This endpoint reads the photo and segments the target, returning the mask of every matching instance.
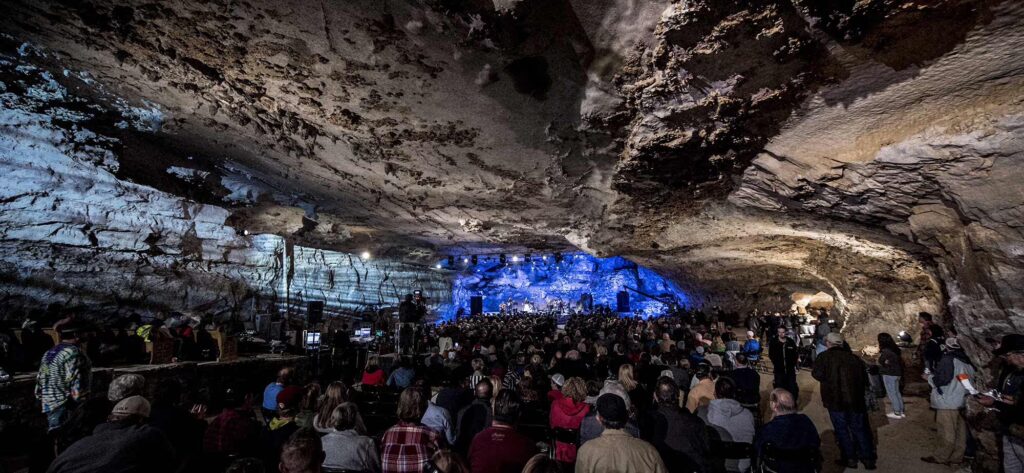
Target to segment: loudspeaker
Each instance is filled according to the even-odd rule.
[[[592,294],[588,293],[581,294],[581,301],[582,309],[586,312],[591,312],[593,309],[593,298]]]
[[[322,301],[309,301],[307,308],[307,323],[312,324],[319,324],[322,320],[323,316],[324,302]]]
[[[470,303],[470,315],[478,315],[483,313],[483,296],[471,296]]]
[[[621,291],[617,293],[617,307],[616,312],[630,312],[629,292],[625,291]]]

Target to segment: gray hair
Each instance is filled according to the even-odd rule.
[[[627,409],[631,409],[631,402],[628,393],[620,382],[612,380],[607,380],[598,395],[598,397],[608,393],[615,394],[624,400]]]
[[[145,378],[138,374],[124,374],[114,379],[109,385],[107,395],[108,400],[115,403],[132,396],[139,395],[143,395],[145,384]]]
[[[797,412],[796,403],[792,394],[787,390],[780,388],[776,388],[771,393],[770,400],[778,414],[791,414]]]

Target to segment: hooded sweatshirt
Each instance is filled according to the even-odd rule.
[[[731,399],[715,399],[710,402],[706,409],[701,409],[701,418],[719,434],[722,441],[742,443],[752,443],[755,435],[754,417],[752,413],[741,405],[738,401]],[[746,471],[750,466],[750,459],[736,460],[729,459],[726,463],[727,471]]]
[[[584,402],[577,402],[569,397],[562,397],[552,403],[549,419],[551,428],[555,428],[579,430],[583,420],[590,410],[590,406]],[[576,459],[577,448],[575,443],[568,443],[556,440],[556,445],[555,456],[556,460],[563,462],[574,463]]]

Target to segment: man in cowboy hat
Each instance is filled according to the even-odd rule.
[[[1024,403],[1020,394],[1024,383],[1024,334],[1010,334],[1003,336],[993,352],[995,356],[1003,358],[1004,368],[1000,376],[996,397],[981,394],[978,398],[979,403],[986,407],[993,407],[999,410],[999,418],[1003,425],[1003,459],[1004,471],[1009,472],[1024,471]]]

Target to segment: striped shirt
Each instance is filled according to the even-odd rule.
[[[41,401],[43,413],[48,413],[60,407],[70,400],[79,400],[87,394],[91,383],[91,362],[85,353],[76,345],[62,342],[49,350],[42,358],[37,376],[37,382],[35,390],[35,397]]]

